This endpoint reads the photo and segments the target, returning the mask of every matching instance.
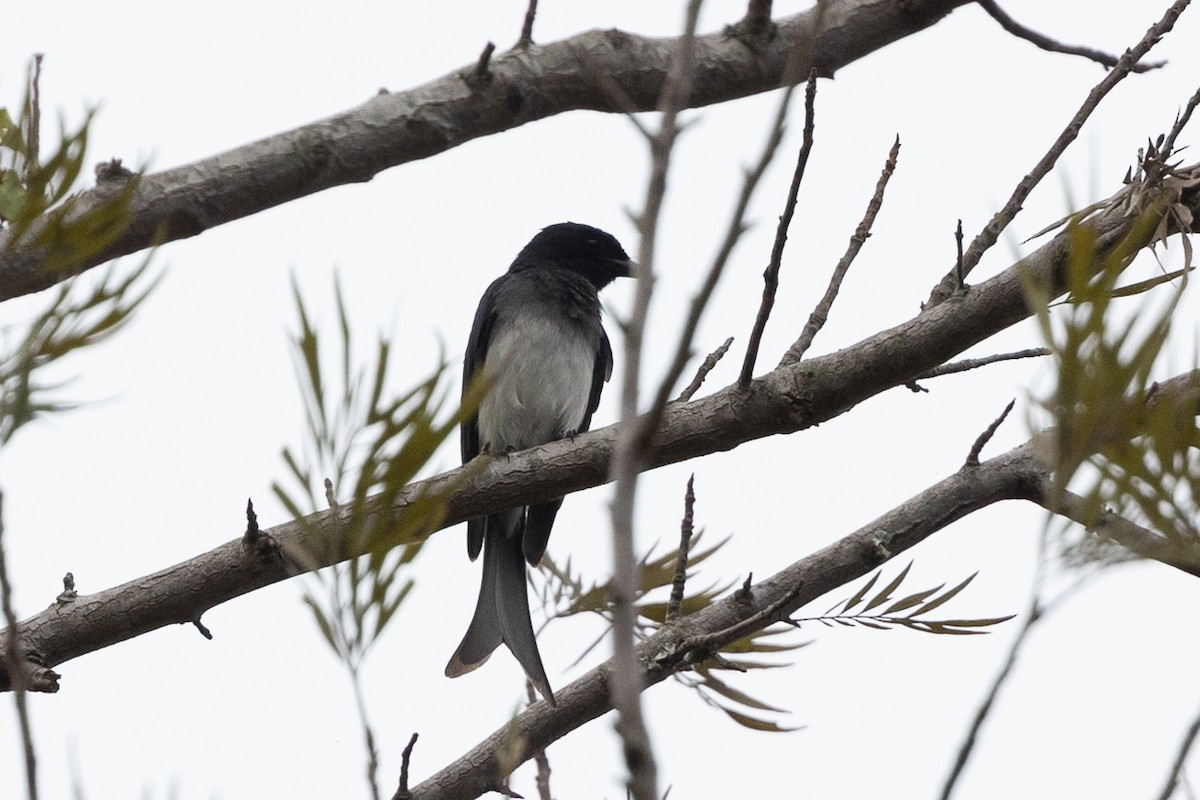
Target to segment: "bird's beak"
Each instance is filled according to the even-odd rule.
[[[636,274],[639,267],[637,262],[630,260],[620,260],[614,259],[610,261],[613,268],[614,277],[630,277]]]

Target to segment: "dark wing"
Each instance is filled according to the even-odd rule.
[[[610,379],[613,366],[613,355],[607,335],[601,327],[600,345],[595,358],[591,388],[586,412],[578,432],[584,432],[589,430],[592,417],[599,403],[604,384]]]
[[[476,313],[464,357],[462,388],[464,398],[473,379],[481,375],[496,317],[495,299],[505,275],[493,282],[484,293]],[[463,422],[460,428],[462,463],[466,464],[480,453],[478,417],[477,411]],[[486,517],[468,520],[468,553],[471,560],[477,558],[483,543]]]

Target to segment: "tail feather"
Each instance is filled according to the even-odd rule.
[[[555,517],[563,502],[563,498],[558,498],[549,502],[528,507],[524,531],[522,539],[524,556],[530,565],[535,566],[540,562],[545,552]]]
[[[446,668],[446,676],[456,677],[481,666],[501,643],[507,645],[535,687],[552,707],[556,704],[537,646],[530,614],[522,537],[524,509],[518,509],[508,514],[488,517],[483,552],[483,572],[480,591],[473,619],[462,641]]]

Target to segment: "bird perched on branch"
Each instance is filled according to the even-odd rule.
[[[611,347],[602,324],[598,292],[618,277],[629,277],[632,263],[615,237],[594,227],[568,222],[545,227],[522,249],[506,273],[487,287],[477,310],[464,358],[463,395],[480,375],[490,384],[477,412],[461,426],[461,450],[464,464],[482,453],[506,454],[587,431],[613,364]],[[541,561],[562,498],[468,520],[468,554],[473,561],[483,552],[482,582],[474,615],[464,638],[445,669],[448,677],[456,677],[481,666],[501,643],[507,645],[539,692],[551,705],[555,704],[535,640],[527,595],[525,561],[534,566]]]

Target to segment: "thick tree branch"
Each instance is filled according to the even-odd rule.
[[[645,668],[645,684],[649,687],[711,655],[706,649],[724,646],[747,633],[741,623],[758,616],[762,628],[773,621],[765,612],[784,617],[824,594],[862,576],[956,520],[1000,500],[1029,498],[1036,489],[1041,469],[1028,444],[970,470],[961,470],[843,539],[795,563],[745,592],[741,591],[664,629],[639,646],[639,656]],[[494,784],[501,770],[500,753],[504,754],[507,769],[611,709],[608,681],[611,665],[606,662],[557,692],[558,708],[553,713],[542,703],[506,724],[459,759],[415,788],[412,797],[457,800],[478,797]],[[705,653],[687,649],[688,641],[705,641]],[[521,755],[513,754],[512,741],[521,742]]]
[[[569,111],[587,109],[621,113],[656,109],[678,39],[643,37],[615,30],[593,31],[547,45],[531,44],[490,59],[487,81],[473,81],[474,65],[407,91],[379,94],[357,108],[194,163],[142,177],[132,198],[130,225],[110,246],[77,266],[78,272],[153,245],[193,236],[211,228],[335,186],[366,181],[386,169],[441,153],[465,142]],[[831,76],[841,67],[935,23],[969,0],[925,0],[919,3],[898,3],[893,0],[828,0],[812,10],[776,21],[776,34],[753,49],[724,32],[697,37],[689,107],[699,107],[779,88],[790,59],[798,62],[799,76],[815,67],[821,76]],[[31,243],[47,223],[38,223],[20,243],[0,232],[0,301],[47,288],[69,276],[41,271],[42,251]],[[63,212],[69,220],[104,203],[105,193],[92,189],[77,196]],[[628,109],[614,100],[614,87],[632,107]]]
[[[801,430],[829,420],[888,388],[900,386],[1031,314],[1015,266],[946,303],[925,310],[915,318],[831,354],[779,367],[740,390],[735,384],[696,401],[668,404],[654,436],[645,469],[734,448],[750,440]],[[296,559],[281,558],[276,551],[238,539],[186,562],[108,590],[56,605],[20,624],[24,650],[47,668],[170,624],[190,623],[211,607],[299,573]],[[617,432],[613,426],[576,437],[456,470],[413,485],[394,507],[371,510],[400,519],[414,498],[430,492],[449,492],[454,486],[441,527],[448,527],[490,511],[543,501],[606,482]],[[349,513],[344,507],[283,524],[266,531],[284,554],[306,554],[302,562],[311,569],[331,564],[348,553]],[[1143,245],[1156,225],[1124,210],[1130,206],[1114,204],[1080,226],[1093,242],[1094,263],[1099,265],[1114,248]],[[1019,264],[1027,279],[1044,286],[1051,297],[1063,293],[1062,273],[1080,231],[1062,232]],[[1187,202],[1194,213],[1200,213],[1200,196],[1160,197],[1167,190],[1147,187],[1135,207],[1161,208],[1172,202]],[[1183,171],[1200,171],[1200,164]]]

